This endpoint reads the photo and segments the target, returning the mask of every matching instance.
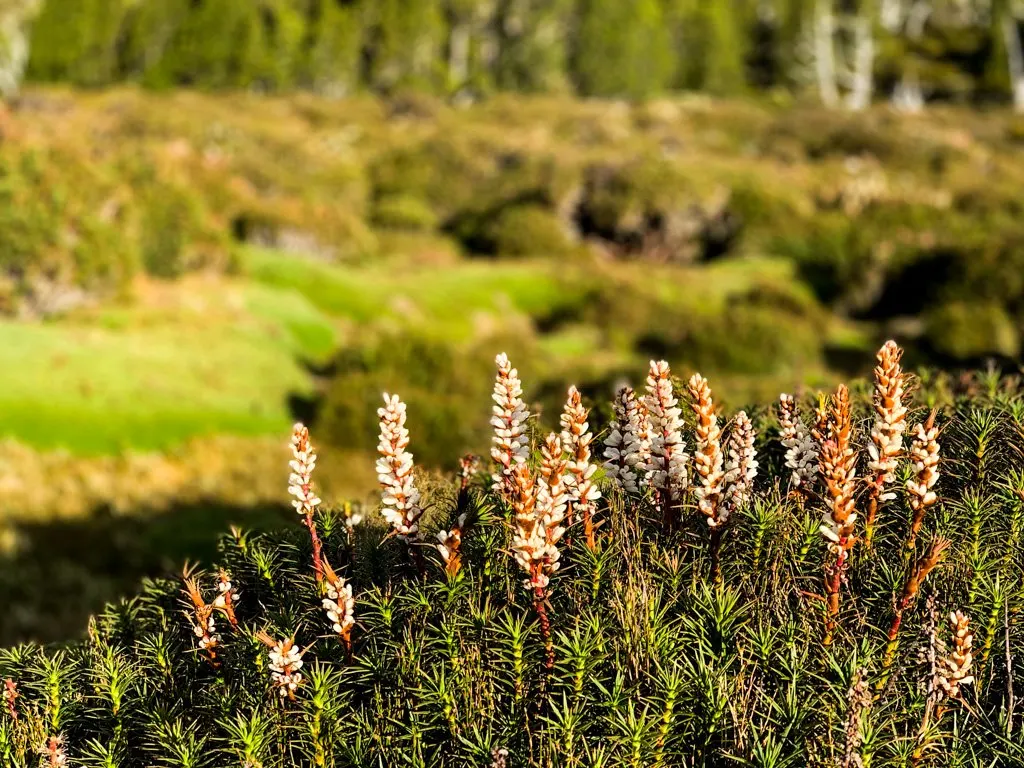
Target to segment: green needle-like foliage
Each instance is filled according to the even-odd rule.
[[[758,474],[751,497],[722,524],[718,579],[713,578],[707,519],[693,495],[700,475],[692,465],[687,488],[673,508],[645,483],[633,494],[600,474],[589,542],[578,514],[562,537],[550,536],[560,556],[546,589],[524,588],[524,566],[513,557],[516,503],[481,467],[448,484],[417,473],[422,531],[401,539],[376,516],[350,531],[343,516],[318,507],[313,518],[327,575],[316,576],[309,524],[267,535],[233,531],[222,539],[217,568],[145,583],[137,596],[110,606],[91,621],[85,640],[59,649],[25,645],[0,651],[0,765],[128,768],[347,766],[755,767],[1011,766],[1024,762],[1023,618],[1024,389],[1017,377],[971,381],[960,399],[917,391],[907,417],[909,428],[888,497],[873,491],[867,447],[874,413],[864,387],[856,387],[850,429],[857,471],[853,506],[859,512],[872,492],[881,500],[870,547],[858,515],[852,542],[838,545],[820,530],[829,489],[820,474],[795,489],[774,415],[756,411]],[[921,533],[907,546],[913,511],[906,486],[921,470],[908,459],[912,432],[935,404],[941,449],[934,500],[927,500]],[[347,640],[324,611],[329,584],[352,586],[355,622]],[[840,545],[847,560],[840,571],[838,613],[829,608],[828,591]],[[534,450],[525,466],[540,473],[541,433],[532,419],[526,431]],[[814,426],[814,401],[797,403],[809,429]],[[693,448],[692,425],[686,425],[681,446]],[[441,531],[447,554],[432,545]]]

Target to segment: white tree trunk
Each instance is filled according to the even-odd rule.
[[[469,73],[470,33],[467,23],[459,23],[454,25],[451,31],[449,43],[449,84],[454,89],[460,88],[466,83]]]
[[[836,75],[836,68],[834,44],[835,19],[830,0],[817,0],[815,12],[814,36],[814,58],[819,94],[822,101],[827,107],[837,107],[840,101]]]
[[[1016,19],[1011,15],[1004,21],[1004,33],[1007,47],[1009,72],[1013,93],[1013,100],[1015,111],[1024,112],[1024,53]]]
[[[904,9],[902,0],[882,0],[880,11],[880,21],[882,25],[888,32],[893,33],[897,32],[903,23],[904,13]]]
[[[0,96],[8,98],[17,95],[29,56],[29,23],[37,8],[37,0],[20,0],[16,2],[0,3]]]
[[[847,98],[847,105],[850,110],[859,111],[866,109],[871,103],[873,91],[874,77],[875,43],[873,31],[873,19],[869,17],[857,17],[854,28],[855,40],[853,75],[850,91]]]
[[[923,110],[925,103],[921,84],[917,67],[915,62],[910,61],[905,64],[901,80],[895,88],[892,97],[892,103],[895,108],[905,112],[916,113]],[[905,36],[912,41],[917,41],[923,37],[926,23],[932,12],[931,0],[917,0],[907,15],[905,26]]]

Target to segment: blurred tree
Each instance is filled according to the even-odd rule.
[[[1011,93],[1012,85],[1010,79],[1008,40],[1007,30],[1012,22],[1011,9],[1011,0],[991,0],[989,30],[989,50],[982,81],[982,85],[988,96],[1005,97]]]
[[[179,31],[188,18],[191,0],[150,0],[146,2],[135,2],[128,7],[122,33],[121,66],[121,76],[133,79],[139,79],[151,86],[168,86],[175,81],[175,73],[171,70],[168,52],[178,39]]]
[[[215,87],[224,87],[242,84],[247,73],[243,59],[245,48],[251,46],[249,26],[256,11],[256,4],[242,4],[228,0],[202,0],[189,3],[183,20],[167,52],[166,66],[174,82]]]
[[[755,2],[742,0],[724,3],[713,0],[665,0],[666,23],[670,27],[676,55],[675,84],[688,89],[705,90],[718,95],[741,94],[746,88],[746,60],[751,51],[752,36],[756,22]]]
[[[28,78],[97,86],[132,78],[152,86],[193,85],[213,88],[308,89],[342,95],[363,87],[378,90],[413,88],[464,98],[497,89],[559,93],[571,86],[584,95],[644,97],[678,87],[732,96],[753,88],[814,89],[824,104],[862,110],[880,90],[891,91],[893,104],[903,109],[921,109],[926,98],[1011,100],[1024,111],[1023,0],[0,0],[0,94],[15,89],[26,61]]]
[[[444,69],[441,57],[444,47],[445,24],[441,0],[371,0],[367,4],[367,37],[368,85],[375,89],[391,90],[397,87],[416,87],[434,91],[443,78]]]
[[[495,86],[500,31],[499,8],[501,0],[444,0],[443,7],[446,25],[446,38],[444,67],[447,92],[461,97],[490,92]]]
[[[1000,99],[1011,98],[1017,110],[1024,110],[1024,51],[1022,47],[1017,3],[1012,0],[991,0],[989,39],[989,54],[986,64],[983,82],[987,95]]]
[[[17,92],[28,61],[29,49],[29,24],[38,11],[39,0],[0,0],[0,96],[8,98]]]
[[[119,75],[117,42],[129,0],[46,0],[32,27],[30,42],[33,54],[30,59],[28,74],[32,77],[49,80],[65,80],[76,84],[92,86],[111,82]]]
[[[704,89],[716,94],[727,95],[740,93],[746,89],[745,68],[745,59],[749,51],[749,32],[753,24],[753,15],[749,4],[743,0],[722,3],[717,0],[702,0],[702,10],[705,20],[703,27],[706,32],[705,67],[703,82]]]
[[[813,25],[814,4],[811,0],[772,0],[770,6],[775,28],[773,52],[781,82],[791,87],[797,87],[805,82],[806,78],[802,72],[803,64],[801,50],[804,44],[805,34]]]
[[[499,56],[497,62],[497,82],[501,88],[530,91],[563,91],[568,85],[566,74],[568,50],[566,42],[570,37],[574,6],[573,0],[499,0],[497,19],[499,46]]]
[[[320,93],[337,96],[351,93],[359,88],[361,57],[365,24],[365,11],[362,5],[354,0],[309,0],[306,24],[298,75],[299,83]]]
[[[874,70],[877,27],[879,19],[877,0],[859,0],[850,15],[852,47],[849,68],[849,90],[846,101],[848,108],[856,111],[865,109],[871,104],[874,88]]]
[[[577,86],[584,95],[619,95],[641,98],[658,93],[669,87],[675,67],[671,36],[659,0],[581,0],[572,69]]]

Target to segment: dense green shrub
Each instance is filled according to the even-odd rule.
[[[142,220],[141,254],[146,270],[157,277],[178,277],[194,264],[189,264],[189,251],[194,245],[192,235],[197,225],[198,213],[198,202],[193,194],[170,187],[163,187],[152,193]]]
[[[993,303],[968,303],[960,301],[947,303],[926,314],[926,331],[931,342],[939,353],[955,360],[969,362],[995,355],[1016,359],[1021,350],[1020,325],[1000,305]]]
[[[382,196],[374,205],[372,216],[373,223],[380,228],[413,231],[435,231],[439,222],[431,207],[415,196],[404,194],[391,194]]]
[[[800,765],[822,768],[850,759],[881,768],[1016,764],[1024,752],[1024,731],[1012,712],[1022,673],[1012,650],[1024,639],[1020,622],[1024,479],[1019,459],[1024,440],[1021,381],[987,374],[966,381],[971,396],[952,402],[934,381],[920,397],[937,404],[941,439],[936,465],[925,433],[914,447],[917,465],[897,453],[891,476],[868,465],[869,430],[889,430],[909,395],[891,358],[879,355],[887,377],[876,380],[883,427],[865,397],[847,419],[843,388],[831,399],[833,440],[853,440],[849,454],[827,441],[822,466],[856,464],[872,482],[859,484],[845,471],[794,483],[771,417],[756,415],[758,475],[751,494],[709,534],[710,466],[696,463],[677,505],[648,489],[626,493],[604,479],[592,538],[579,518],[557,543],[561,561],[548,586],[527,590],[511,549],[514,511],[484,473],[451,483],[417,477],[423,496],[425,543],[439,530],[460,564],[446,568],[439,551],[390,537],[375,516],[350,531],[341,512],[311,512],[321,551],[299,524],[271,535],[234,531],[221,542],[218,570],[147,583],[136,598],[108,607],[90,625],[87,639],[63,649],[25,645],[0,652],[0,675],[7,693],[0,711],[0,753],[8,766],[34,765],[39,753],[97,766],[189,765],[478,766]],[[824,535],[844,497],[854,499],[858,513],[882,499],[869,542],[861,540],[866,514],[848,520],[857,537],[839,539],[840,560]],[[721,447],[708,392],[693,404],[703,417],[685,439],[709,458]],[[333,629],[324,608],[347,587],[353,588],[355,624]],[[301,677],[281,679],[287,643],[294,642],[302,658]],[[324,557],[343,580],[315,577],[315,557]],[[907,421],[915,427],[927,419],[926,408],[912,407]],[[412,450],[417,451],[421,429],[412,422]],[[805,422],[812,419],[813,402],[801,401]],[[294,472],[303,471],[308,455],[300,454]],[[532,514],[519,501],[520,522]]]
[[[575,250],[569,231],[570,224],[562,219],[548,207],[536,204],[513,204],[501,207],[496,211],[486,211],[468,214],[453,226],[454,233],[472,252],[502,256],[532,256],[563,257]]]
[[[535,205],[522,206],[511,206],[502,210],[489,225],[487,235],[493,243],[494,252],[499,255],[514,256],[542,255],[556,257],[564,256],[572,251],[573,245],[566,230],[568,225],[549,209]]]
[[[453,454],[482,449],[486,442],[487,424],[466,417],[467,409],[486,401],[492,364],[486,351],[494,347],[495,342],[490,339],[459,343],[429,335],[429,329],[409,329],[384,332],[341,351],[334,363],[334,374],[319,411],[319,427],[326,440],[349,449],[375,450],[376,410],[381,392],[401,392],[413,412],[413,426],[420,436],[416,453],[424,467],[451,466],[456,458]],[[530,340],[507,339],[524,360],[537,361],[537,356]]]
[[[69,294],[84,290],[108,292],[124,285],[137,269],[135,255],[124,241],[124,230],[132,231],[134,222],[106,175],[106,170],[81,163],[79,158],[59,150],[21,152],[6,149],[0,155],[0,278],[10,286],[8,309],[22,308],[34,313],[48,314],[64,307],[61,299],[53,307],[45,296],[52,287]]]

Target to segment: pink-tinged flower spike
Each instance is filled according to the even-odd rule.
[[[420,540],[419,521],[423,510],[419,507],[420,495],[416,487],[413,475],[413,455],[406,450],[410,442],[409,432],[406,426],[406,406],[397,396],[384,393],[385,407],[378,409],[380,420],[380,438],[378,449],[381,456],[375,465],[382,491],[382,514],[399,538],[409,543]]]
[[[647,468],[647,478],[649,485],[653,488],[666,525],[673,526],[672,512],[686,492],[688,483],[687,463],[690,457],[686,454],[682,434],[681,410],[674,394],[669,365],[664,361],[651,361],[647,384],[646,408],[650,422],[650,459]]]
[[[48,768],[64,768],[69,765],[67,752],[64,746],[64,740],[62,736],[59,735],[55,736],[50,736],[45,744],[38,749],[39,753],[44,759],[44,765]]]
[[[756,459],[755,441],[756,435],[753,425],[745,412],[740,410],[734,420],[727,444],[727,458],[725,468],[725,490],[719,516],[724,524],[732,513],[744,507],[750,499],[759,464]]]
[[[782,444],[786,449],[785,458],[786,467],[792,470],[790,481],[793,488],[800,491],[802,497],[806,497],[810,486],[818,474],[819,468],[818,444],[798,413],[793,395],[781,394],[779,400],[778,412],[781,431],[780,437]]]
[[[221,569],[219,573],[218,590],[218,594],[213,603],[213,607],[223,611],[229,622],[233,628],[238,628],[238,623],[235,611],[235,606],[239,601],[240,593],[231,581],[230,576],[225,570]]]
[[[596,547],[596,541],[593,517],[597,501],[601,498],[601,493],[593,479],[597,467],[591,463],[591,451],[590,447],[593,437],[589,430],[588,411],[582,404],[580,392],[573,385],[568,391],[568,398],[560,419],[562,429],[561,436],[561,446],[569,454],[568,473],[565,482],[569,490],[570,509],[583,520],[585,536],[588,548],[592,550]],[[571,512],[568,518],[571,524],[574,516]]]
[[[924,424],[917,425],[910,452],[910,457],[914,467],[914,476],[909,479],[906,484],[910,504],[913,514],[910,533],[907,542],[907,548],[913,550],[924,521],[928,509],[938,501],[934,488],[939,476],[940,444],[938,440],[939,428],[935,425],[936,411],[933,410]]]
[[[518,495],[513,501],[513,509],[516,515],[512,550],[517,562],[527,575],[524,584],[529,590],[545,593],[554,572],[558,570],[560,556],[557,546],[565,531],[563,525],[570,496],[564,483],[568,463],[565,459],[560,437],[553,433],[547,439],[542,449],[541,477],[536,481],[525,464],[516,466]]]
[[[20,695],[15,681],[11,679],[4,679],[3,684],[2,697],[4,709],[13,722],[18,722],[18,712],[16,703]]]
[[[723,467],[724,459],[721,447],[721,433],[718,423],[711,392],[708,382],[699,373],[693,375],[687,384],[691,399],[691,407],[697,418],[695,430],[696,444],[694,457],[695,471],[700,483],[694,490],[699,509],[712,529],[720,527],[725,521],[719,510],[723,487],[724,471]]]
[[[525,463],[529,455],[529,444],[524,428],[530,415],[522,399],[523,392],[517,369],[512,367],[506,354],[502,353],[495,358],[498,370],[492,397],[495,403],[491,423],[495,430],[491,455],[497,465],[497,470],[493,477],[493,489],[502,494],[510,501],[516,497],[518,490],[515,485],[517,475],[515,471],[516,466]]]
[[[461,569],[462,563],[461,547],[463,534],[467,518],[467,513],[461,513],[458,518],[456,525],[450,530],[442,530],[437,533],[438,542],[435,546],[441,556],[445,566],[446,573],[452,577],[457,576]]]
[[[882,503],[896,498],[896,493],[886,490],[886,485],[893,482],[898,461],[903,449],[903,434],[906,428],[907,408],[904,404],[904,376],[900,363],[903,351],[894,341],[888,341],[877,354],[878,363],[874,371],[874,402],[875,420],[871,434],[871,442],[867,448],[870,457],[868,467],[872,474],[869,479],[869,495],[867,512],[865,518],[865,545],[870,546],[873,540],[876,519],[879,507]]]
[[[605,442],[604,459],[607,474],[625,493],[639,494],[644,478],[645,468],[650,459],[650,448],[647,436],[647,415],[642,403],[638,401],[632,387],[623,387],[618,391],[614,404],[615,415]]]
[[[192,612],[184,612],[192,625],[194,633],[198,640],[198,649],[213,666],[219,666],[217,649],[220,645],[221,638],[217,631],[214,616],[215,605],[207,604],[201,593],[197,581],[189,575],[187,568],[183,576],[184,591],[192,605]]]
[[[303,515],[305,524],[310,533],[313,552],[314,569],[318,582],[322,576],[322,547],[318,535],[315,522],[315,512],[321,500],[313,490],[311,476],[316,464],[317,456],[311,444],[308,430],[304,425],[298,423],[293,426],[292,444],[293,458],[290,463],[289,492],[295,497],[292,502],[297,513]]]
[[[518,494],[512,501],[515,518],[515,527],[512,545],[512,552],[517,562],[527,575],[524,584],[532,593],[545,643],[547,668],[554,667],[554,650],[546,602],[551,576],[560,568],[558,543],[566,531],[563,526],[568,500],[568,495],[564,482],[567,465],[559,435],[550,434],[542,449],[542,463],[540,480],[535,481],[526,464],[515,467]]]
[[[352,587],[348,581],[337,574],[325,559],[324,565],[325,569],[326,594],[322,601],[322,605],[326,613],[327,619],[335,633],[342,639],[347,653],[351,655],[351,648],[352,642],[351,635],[355,622],[354,614],[355,604]]]
[[[825,646],[831,645],[840,605],[840,589],[847,566],[848,555],[855,543],[854,526],[857,516],[855,509],[855,494],[856,456],[853,446],[853,432],[849,394],[846,385],[840,385],[831,401],[831,410],[824,432],[828,438],[823,442],[819,461],[826,488],[826,509],[820,529],[827,542],[829,552],[835,556],[835,561],[826,563],[827,608]]]
[[[480,470],[480,458],[472,454],[468,454],[460,458],[459,463],[460,492],[465,492],[474,478]]]
[[[257,633],[257,638],[269,648],[269,667],[271,679],[277,687],[279,695],[283,698],[287,697],[291,701],[295,701],[295,692],[303,679],[303,675],[299,671],[303,665],[302,657],[305,652],[295,644],[294,638],[289,638],[279,641],[262,632]]]

